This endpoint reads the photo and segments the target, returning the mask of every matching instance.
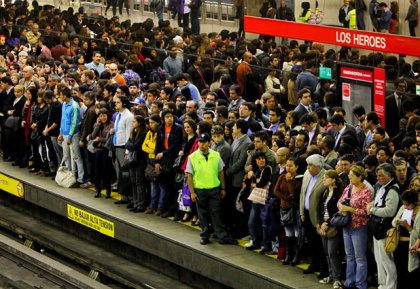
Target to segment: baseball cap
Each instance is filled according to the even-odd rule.
[[[198,139],[199,142],[207,142],[211,141],[210,135],[206,133],[202,133],[202,135],[201,133]]]

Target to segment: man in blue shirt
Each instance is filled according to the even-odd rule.
[[[67,87],[63,86],[59,86],[59,96],[62,101],[62,113],[60,130],[60,134],[57,139],[62,142],[63,152],[63,156],[66,160],[66,166],[77,174],[77,181],[79,185],[84,183],[84,168],[79,146],[80,136],[80,126],[81,122],[80,107],[78,103],[74,101],[71,95],[71,90]],[[72,149],[72,153],[70,153],[71,147]]]

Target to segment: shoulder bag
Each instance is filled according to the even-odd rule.
[[[250,201],[260,204],[265,205],[267,200],[268,200],[269,194],[270,182],[268,182],[263,188],[259,188],[257,187],[253,188],[248,198]],[[271,167],[267,166],[269,167],[271,171]],[[261,175],[260,180],[262,176],[262,172]],[[259,182],[259,180],[256,181]]]
[[[284,226],[293,225],[295,222],[294,217],[294,213],[293,206],[289,207],[291,208],[284,209],[280,208],[280,217],[281,225]]]
[[[379,217],[372,214],[369,216],[368,223],[368,231],[378,240],[386,238],[387,234],[387,232],[391,227],[392,229],[392,223],[393,217]],[[382,199],[382,203],[385,204],[385,200],[388,193],[391,189],[397,190],[398,192],[398,189],[394,184],[386,189],[387,190],[384,195],[383,193]]]
[[[73,187],[77,182],[76,179],[75,174],[73,171],[72,165],[73,161],[73,149],[71,144],[70,147],[70,170],[66,167],[65,163],[65,159],[64,157],[57,171],[56,175],[55,180],[58,185],[62,187],[69,188]]]
[[[329,221],[330,225],[334,227],[344,227],[348,226],[351,222],[352,218],[351,219],[351,215],[348,211],[346,214],[343,214],[339,211],[335,213]],[[352,188],[352,186],[350,186],[348,190],[347,197],[348,200],[350,200]],[[349,204],[344,204],[347,205],[351,205]]]
[[[18,130],[20,119],[20,117],[14,116],[9,116],[6,120],[4,126],[16,132]]]
[[[398,245],[400,233],[399,226],[391,228],[387,231],[387,233],[386,238],[384,246],[385,252],[389,253],[393,253],[396,249]]]
[[[126,158],[124,160],[122,167],[123,170],[127,170],[136,166],[138,162],[137,155],[137,151],[129,151]]]

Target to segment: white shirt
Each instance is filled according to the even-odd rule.
[[[118,122],[119,115],[116,117],[114,125],[114,133],[116,133],[116,139],[115,146],[125,146],[129,138],[132,128],[133,115],[128,109],[124,109],[120,114],[121,114],[120,120]],[[118,123],[118,128],[117,126]]]
[[[318,179],[319,175],[319,173],[315,176],[311,176],[311,179],[306,190],[305,197],[304,208],[307,210],[311,209],[310,208],[310,197],[314,187]]]

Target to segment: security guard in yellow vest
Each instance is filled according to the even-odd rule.
[[[349,29],[357,29],[357,22],[356,9],[352,7],[347,16],[349,19]]]
[[[192,201],[196,202],[200,225],[202,228],[200,235],[201,239],[200,244],[205,245],[209,243],[212,231],[209,224],[211,224],[216,234],[220,244],[237,244],[237,241],[233,239],[229,236],[221,219],[221,199],[226,196],[224,174],[223,170],[224,164],[218,152],[210,149],[211,139],[209,134],[204,133],[199,136],[198,149],[188,157],[188,161],[186,169],[188,184],[191,194]]]

